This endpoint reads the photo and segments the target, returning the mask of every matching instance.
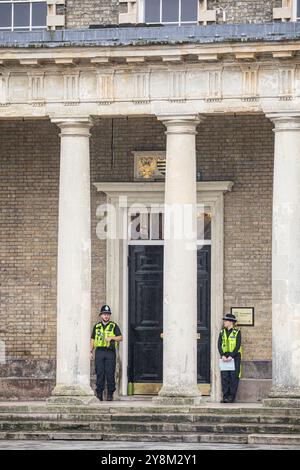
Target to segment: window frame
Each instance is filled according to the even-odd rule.
[[[0,31],[23,31],[25,32],[37,30],[43,30],[47,29],[47,9],[46,12],[45,25],[32,26],[32,18],[33,10],[32,5],[35,3],[43,3],[47,6],[47,0],[0,0],[0,5],[4,5],[6,4],[11,5],[12,10],[11,11],[11,25],[8,27],[4,27],[0,26]],[[21,3],[29,4],[29,24],[22,26],[14,26],[14,5],[17,4],[23,4]]]
[[[184,2],[184,0],[179,0],[179,21],[177,22],[163,22],[162,19],[162,1],[164,0],[160,0],[160,21],[156,22],[152,22],[150,23],[146,22],[146,16],[145,18],[146,10],[146,6],[145,4],[146,0],[140,0],[141,3],[140,8],[143,20],[142,22],[146,24],[150,24],[157,25],[161,24],[164,25],[174,25],[178,26],[193,25],[197,25],[198,23],[199,7],[199,1],[197,1],[197,10],[196,19],[193,21],[181,21],[181,13],[182,9],[181,8],[182,2]]]
[[[165,243],[165,228],[164,224],[165,204],[155,204],[155,207],[140,205],[137,203],[132,207],[128,207],[127,216],[127,239],[129,245],[156,245]],[[197,203],[197,237],[196,244],[201,246],[206,245],[212,245],[212,218],[213,216],[211,207],[207,204]],[[132,216],[137,216],[140,225],[143,221],[143,217],[147,229],[148,235],[140,229],[141,238],[133,238],[132,235],[131,224],[133,223]],[[158,214],[161,218],[159,217],[158,232],[162,236],[158,238],[152,237],[156,230],[153,230],[154,222],[153,216]],[[210,220],[209,225],[205,225],[205,215]],[[198,230],[203,225],[203,232]],[[203,216],[203,222],[198,222]],[[205,238],[200,238],[201,234]],[[206,227],[208,231],[204,231]],[[145,236],[143,239],[143,233]]]

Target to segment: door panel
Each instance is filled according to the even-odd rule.
[[[210,274],[211,268],[211,246],[206,245],[198,249],[197,254],[197,333],[200,334],[200,339],[197,344],[197,379],[198,383],[210,383],[210,336],[211,298]]]
[[[134,383],[157,384],[162,383],[163,363],[163,341],[160,336],[163,330],[163,245],[130,245],[129,250],[129,357],[128,380]],[[198,383],[210,383],[210,280],[211,258],[211,247],[207,245],[198,249],[197,256],[197,332],[200,337],[197,342],[197,377]]]
[[[163,328],[163,246],[129,246],[129,382],[162,382],[162,357],[163,351],[161,335]]]

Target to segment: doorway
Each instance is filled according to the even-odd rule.
[[[163,379],[163,261],[164,254],[163,235],[163,214],[151,214],[137,212],[130,215],[130,223],[134,222],[134,236],[133,230],[129,230],[131,238],[128,249],[128,380],[130,392],[135,395],[157,394],[162,385]],[[210,395],[211,371],[211,359],[210,355],[211,343],[211,215],[208,211],[198,215],[203,218],[203,223],[198,226],[203,228],[198,231],[197,262],[197,380],[202,395]]]
[[[118,182],[100,182],[94,184],[99,192],[105,193],[108,204],[114,208],[116,227],[116,237],[107,237],[106,266],[106,296],[107,302],[116,313],[115,320],[120,324],[124,339],[120,348],[119,362],[120,366],[119,375],[119,382],[120,394],[125,397],[130,393],[128,381],[129,339],[129,301],[128,297],[129,291],[128,285],[129,263],[129,248],[131,244],[163,244],[163,240],[149,239],[132,240],[128,233],[128,212],[134,207],[149,207],[155,204],[159,207],[164,207],[164,182],[147,183],[135,182],[122,183]],[[216,345],[222,322],[224,303],[223,295],[224,273],[224,194],[232,190],[233,183],[229,181],[206,181],[197,183],[197,201],[209,210],[211,217],[211,236],[205,243],[211,245],[211,283],[210,302],[211,306],[210,327],[210,400],[218,402],[221,398],[221,388],[219,366],[219,356]],[[159,390],[161,384],[156,384],[158,392]],[[202,394],[209,394],[208,390]],[[200,386],[207,388],[206,384]],[[201,244],[200,238],[197,244]]]

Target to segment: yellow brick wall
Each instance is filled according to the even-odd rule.
[[[55,377],[56,338],[56,285],[59,155],[59,129],[47,121],[0,121],[0,132],[0,339],[5,340],[8,363],[1,368],[0,376]],[[198,168],[202,170],[205,180],[232,180],[234,184],[233,192],[225,196],[225,284],[224,311],[229,311],[231,306],[255,306],[255,328],[243,328],[244,360],[250,361],[271,359],[271,236],[272,214],[273,136],[271,123],[262,116],[219,117],[208,117],[198,128],[197,145]],[[98,181],[133,181],[133,150],[165,150],[164,126],[153,117],[146,118],[114,119],[112,140],[112,119],[104,119],[98,122],[92,131],[91,146],[91,183]],[[105,243],[96,238],[96,208],[103,198],[91,184],[92,209],[92,324],[98,319],[98,306],[105,302],[105,284],[106,254]]]

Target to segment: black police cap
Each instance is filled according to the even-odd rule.
[[[110,308],[109,306],[105,304],[105,305],[102,306],[100,310],[100,314],[105,313],[111,314],[112,313]]]

